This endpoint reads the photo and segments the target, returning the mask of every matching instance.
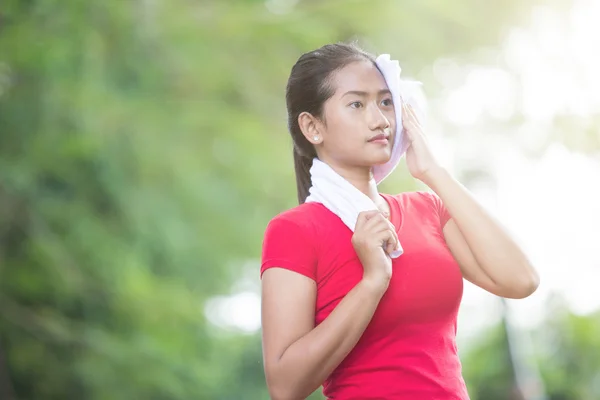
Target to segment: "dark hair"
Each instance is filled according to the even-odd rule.
[[[306,139],[301,130],[298,121],[299,115],[303,112],[307,112],[325,122],[323,111],[323,104],[334,94],[335,88],[330,84],[333,73],[355,61],[366,60],[375,62],[374,57],[354,44],[339,43],[326,45],[320,48],[302,55],[293,67],[286,87],[286,99],[288,115],[288,128],[293,140],[293,152],[299,205],[304,203],[311,187],[310,170],[313,160],[316,156],[316,151],[313,145]]]

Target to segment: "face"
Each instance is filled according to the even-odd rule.
[[[370,167],[387,162],[390,159],[396,124],[392,98],[382,75],[372,62],[366,60],[352,63],[335,73],[331,83],[335,89],[335,93],[324,105],[324,121],[317,121],[314,128],[319,132],[307,138],[315,145],[320,159],[326,162],[343,168],[362,167]],[[320,139],[315,141],[316,134]]]

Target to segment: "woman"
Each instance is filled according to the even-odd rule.
[[[303,399],[323,384],[323,394],[330,399],[468,399],[455,342],[458,309],[463,290],[463,278],[496,295],[508,298],[525,298],[538,287],[538,276],[519,247],[469,193],[434,159],[414,112],[404,104],[393,104],[386,82],[372,56],[352,45],[335,44],[304,54],[293,67],[287,88],[289,127],[293,141],[299,205],[276,216],[268,225],[263,243],[262,296],[263,354],[267,384],[273,399]],[[373,201],[378,210],[360,212],[353,231],[320,202],[305,202],[311,186],[311,169],[314,157],[325,164]],[[396,131],[395,107],[402,107],[403,125],[408,141],[406,163],[411,175],[425,184],[435,193],[419,192],[392,195],[379,193],[373,174],[373,167],[386,163],[390,159]],[[400,258],[390,256],[399,243],[404,251]]]

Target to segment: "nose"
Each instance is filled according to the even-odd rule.
[[[382,130],[390,128],[390,122],[382,110],[375,103],[369,108],[368,115],[368,125],[370,129],[374,131],[378,130]]]

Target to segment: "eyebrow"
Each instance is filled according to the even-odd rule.
[[[341,96],[344,97],[348,95],[355,95],[364,97],[368,95],[370,93],[363,91],[348,91]],[[391,94],[392,93],[388,90],[390,89],[382,89],[377,92],[378,95],[389,94]]]

